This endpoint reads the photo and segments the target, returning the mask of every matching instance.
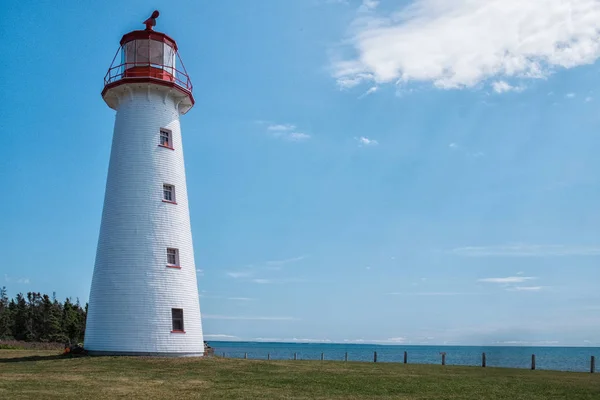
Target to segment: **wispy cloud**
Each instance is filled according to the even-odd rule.
[[[222,334],[203,334],[204,338],[211,339],[238,339],[238,337],[237,336]]]
[[[451,142],[448,146],[448,148],[452,151],[457,153],[458,154],[462,154],[468,157],[475,158],[479,158],[484,156],[485,154],[484,153],[480,151],[476,151],[474,152],[455,142]]]
[[[237,279],[240,278],[245,278],[253,276],[255,272],[253,271],[231,271],[233,272],[228,272],[226,273],[229,277]]]
[[[456,1],[414,0],[400,10],[375,13],[376,1],[365,1],[359,8],[356,19],[351,27],[346,55],[340,55],[333,63],[333,74],[341,88],[348,88],[364,82],[380,84],[388,83],[403,85],[416,82],[427,83],[441,89],[472,88],[487,82],[506,82],[496,88],[506,93],[508,86],[515,87],[511,82],[545,78],[560,68],[570,68],[594,62],[600,55],[598,22],[600,18],[600,3],[594,0],[540,0],[534,1],[510,0],[495,1],[483,0]]]
[[[585,102],[588,103],[593,101],[593,97],[589,96],[585,98]]]
[[[237,316],[219,315],[203,314],[201,318],[206,319],[231,320],[244,320],[267,321],[295,321],[299,319],[292,317],[281,317],[259,316]]]
[[[235,301],[252,301],[256,300],[254,298],[240,297],[228,297],[225,299]]]
[[[379,339],[344,339],[343,341],[344,343],[365,344],[403,344],[408,342],[408,339],[403,337],[393,337],[395,338]]]
[[[523,91],[525,87],[519,86],[515,86],[511,85],[505,81],[496,81],[492,83],[492,85],[493,90],[497,93],[504,93],[512,91],[519,92]]]
[[[283,278],[277,277],[273,278],[271,277],[259,276],[269,273],[282,270],[284,266],[301,261],[307,258],[307,255],[302,255],[297,257],[275,260],[271,260],[258,264],[247,265],[243,270],[233,271],[226,272],[228,276],[235,279],[242,279],[252,283],[263,284],[274,284],[300,282],[303,281],[297,278]]]
[[[200,277],[204,276],[204,270],[202,269],[196,269],[197,276],[201,276]]]
[[[256,121],[257,123],[262,125],[266,125],[266,131],[273,137],[295,142],[306,141],[312,137],[308,134],[298,130],[294,124],[284,123],[285,124],[277,123],[273,123],[266,121]]]
[[[508,276],[510,277],[488,278],[479,279],[478,282],[492,283],[503,284],[507,284],[522,283],[531,280],[537,279],[536,277],[518,276]]]
[[[505,289],[508,291],[518,291],[535,292],[540,291],[544,288],[541,286],[515,286],[517,287],[512,287]]]
[[[451,253],[459,256],[474,257],[545,257],[568,256],[593,256],[600,255],[600,246],[555,245],[542,245],[516,244],[514,245],[484,246],[471,246],[455,248],[450,251]]]
[[[394,295],[415,296],[452,296],[475,295],[481,295],[481,293],[465,292],[391,292],[393,293],[388,293],[388,295]]]
[[[267,126],[267,131],[284,132],[291,131],[296,129],[296,126],[291,124],[275,124]]]
[[[362,4],[360,6],[358,11],[361,12],[367,12],[375,10],[378,6],[380,1],[376,0],[363,0]]]
[[[378,87],[376,86],[374,86],[370,88],[358,97],[358,99],[361,99],[371,94],[375,93],[378,89]]]
[[[377,140],[371,139],[367,137],[362,136],[358,138],[356,138],[356,139],[361,146],[376,146],[380,143]]]
[[[9,283],[26,284],[30,284],[30,280],[29,278],[21,277],[10,277],[9,275],[5,274],[4,277],[5,282]]]
[[[309,256],[305,255],[303,255],[297,257],[279,260],[275,260],[267,261],[265,264],[269,266],[279,266],[283,265],[297,262],[305,259]]]
[[[304,280],[296,278],[282,278],[278,279],[268,278],[256,278],[251,280],[251,282],[258,284],[278,284],[297,283],[304,282]]]
[[[576,97],[576,94],[574,93],[567,93],[565,96],[566,98],[571,99]]]

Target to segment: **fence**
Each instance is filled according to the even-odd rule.
[[[341,361],[345,362],[352,361],[349,357],[348,352],[344,353],[343,361],[338,358],[332,359],[327,359],[325,353],[321,351],[320,356],[320,361]],[[595,356],[591,356],[589,360],[589,373],[596,373],[596,360]],[[240,358],[242,357],[236,356],[237,352],[219,352],[218,355],[224,358]],[[484,368],[488,367],[487,356],[485,352],[481,354],[481,367]],[[447,357],[447,352],[439,352],[442,367],[446,365]],[[532,353],[530,365],[531,370],[536,370],[536,355]],[[251,359],[258,360],[265,360],[269,361],[272,360],[271,353],[268,351],[265,357],[256,357]],[[403,364],[409,364],[409,356],[408,351],[404,351],[402,361]],[[297,352],[294,352],[288,360],[291,359],[295,361],[302,359]],[[378,352],[374,350],[372,358],[373,364],[378,362]],[[248,352],[243,352],[243,359],[249,359]],[[308,357],[303,360],[310,360],[315,361],[315,358]],[[278,360],[285,360],[286,358],[279,357]],[[366,360],[362,359],[360,361],[364,362]],[[386,361],[390,363],[394,361]]]

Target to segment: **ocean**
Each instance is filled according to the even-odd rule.
[[[268,353],[273,360],[291,360],[296,352],[298,360],[320,360],[323,352],[325,360],[343,361],[347,352],[349,361],[373,362],[374,352],[377,352],[377,362],[403,362],[404,351],[408,352],[408,363],[425,364],[441,364],[441,352],[446,352],[446,365],[481,366],[482,353],[486,353],[487,367],[531,368],[531,355],[536,354],[536,369],[547,370],[589,372],[591,356],[595,356],[600,371],[600,348],[580,347],[531,347],[509,346],[443,346],[348,344],[240,342],[218,341],[208,341],[209,345],[215,349],[215,355],[233,358],[243,358],[246,352],[249,359],[267,359]]]

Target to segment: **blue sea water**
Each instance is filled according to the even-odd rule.
[[[274,360],[291,360],[297,354],[298,360],[320,360],[322,352],[326,360],[344,361],[346,351],[349,361],[373,362],[374,352],[377,352],[377,362],[403,362],[403,353],[407,350],[409,363],[424,364],[441,364],[441,352],[446,352],[446,365],[481,366],[482,353],[486,353],[487,367],[531,368],[531,355],[536,354],[536,368],[542,370],[590,372],[591,355],[596,357],[598,367],[600,368],[600,348],[580,347],[528,347],[506,346],[433,346],[350,344],[238,342],[218,341],[208,341],[209,345],[215,349],[215,354],[232,358],[243,358],[246,352],[249,359],[266,359],[268,354]]]

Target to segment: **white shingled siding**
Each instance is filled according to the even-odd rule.
[[[168,88],[145,84],[128,84],[114,89],[119,95],[100,232],[90,296],[84,347],[90,351],[116,353],[161,353],[171,355],[200,355],[204,350],[188,203],[182,141],[176,100]],[[185,333],[172,333],[171,308],[183,308]],[[174,150],[158,146],[161,127],[171,129]],[[167,248],[178,248],[181,269],[167,268]],[[174,184],[177,205],[163,202],[163,184]]]

